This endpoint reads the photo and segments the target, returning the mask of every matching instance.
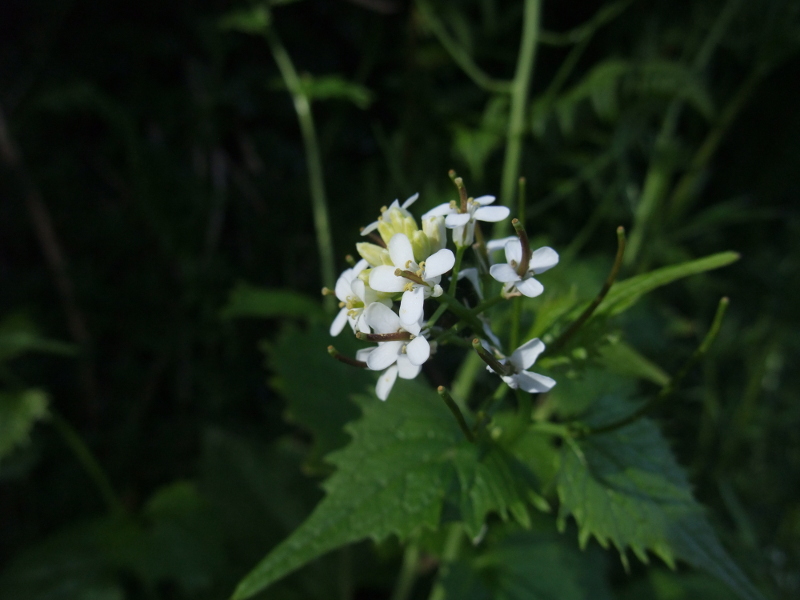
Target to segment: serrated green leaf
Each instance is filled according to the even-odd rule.
[[[343,354],[353,356],[359,344],[350,333],[349,329],[338,338],[331,338],[327,328],[312,326],[305,330],[290,326],[284,328],[275,341],[264,345],[268,358],[268,366],[275,375],[270,382],[275,389],[281,393],[287,404],[285,414],[287,420],[307,430],[313,437],[314,445],[305,465],[313,471],[325,472],[331,469],[324,466],[322,456],[345,445],[349,439],[342,427],[359,415],[358,409],[350,400],[351,394],[363,391],[374,386],[374,373],[345,365],[333,359],[325,349],[332,341]]]
[[[665,267],[615,283],[606,297],[594,313],[595,317],[602,315],[611,316],[623,312],[632,306],[644,295],[653,290],[673,282],[679,279],[729,265],[740,258],[739,253],[727,251],[708,256],[703,258]]]
[[[557,478],[557,490],[561,502],[560,517],[562,523],[571,514],[579,525],[579,539],[582,547],[594,536],[605,548],[612,543],[619,551],[625,563],[628,547],[644,562],[648,561],[647,551],[655,553],[672,568],[677,560],[683,560],[716,576],[745,600],[761,600],[762,596],[733,562],[722,547],[706,517],[703,507],[694,500],[688,481],[655,423],[648,419],[641,419],[631,424],[607,433],[593,435],[578,441],[579,453],[570,445],[565,445],[562,450],[560,471]],[[609,397],[595,406],[587,421],[592,426],[608,424],[630,413],[631,407]]]
[[[608,600],[613,597],[604,576],[602,556],[591,552],[582,552],[554,531],[515,531],[497,541],[489,539],[486,548],[475,552],[475,556],[458,562],[452,566],[443,583],[447,593],[446,597],[461,600],[489,600],[493,599],[512,600]]]
[[[18,446],[27,443],[32,428],[37,421],[44,419],[48,416],[48,397],[42,390],[30,389],[19,392],[0,392],[0,460]]]
[[[497,448],[469,444],[437,394],[419,382],[398,381],[388,402],[382,403],[373,396],[357,398],[363,410],[363,418],[347,428],[354,440],[347,447],[327,457],[338,469],[324,485],[327,495],[310,516],[289,538],[280,544],[240,582],[233,596],[235,600],[248,598],[309,561],[339,546],[367,538],[379,541],[393,534],[403,539],[416,532],[438,527],[445,503],[464,510],[469,531],[477,531],[490,510],[505,517],[510,513],[524,522],[522,501],[526,493],[523,483],[530,478],[520,476],[514,459]]]
[[[285,317],[312,320],[320,320],[324,318],[324,312],[319,302],[305,295],[293,291],[262,288],[241,282],[231,291],[228,302],[221,312],[221,317],[225,319],[238,318],[280,318]]]

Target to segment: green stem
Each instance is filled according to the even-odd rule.
[[[124,512],[123,505],[118,498],[108,477],[100,464],[82,438],[69,423],[57,414],[52,414],[51,422],[62,437],[64,441],[95,485],[109,512],[113,514],[119,514]]]
[[[477,315],[482,313],[497,304],[507,299],[500,295],[496,296],[496,297],[486,300],[481,303],[476,307],[470,310],[473,315]]]
[[[627,417],[600,427],[586,429],[583,434],[588,435],[608,432],[619,429],[637,420],[646,415],[672,395],[677,389],[679,385],[694,365],[702,359],[708,351],[718,334],[730,300],[724,296],[720,301],[712,324],[701,344],[683,366],[660,391],[657,395]]]
[[[517,185],[522,155],[522,143],[524,138],[526,111],[529,100],[529,94],[537,47],[540,19],[541,0],[525,0],[524,8],[522,37],[511,91],[509,123],[502,177],[500,198],[502,205],[513,207],[515,185]],[[494,236],[501,239],[508,232],[508,223],[504,220],[495,225]]]
[[[332,288],[335,282],[334,253],[320,149],[309,100],[304,90],[297,72],[289,55],[273,27],[269,24],[264,31],[264,35],[286,86],[291,95],[300,126],[306,157],[313,216],[323,284]],[[335,299],[331,296],[326,296],[324,301],[327,309],[332,312],[335,307]]]
[[[459,557],[463,536],[463,527],[460,523],[456,523],[451,526],[446,538],[442,555],[437,579],[427,600],[445,600],[446,595],[446,591],[443,585],[443,579],[447,575],[450,565]]]
[[[436,16],[434,11],[426,0],[417,0],[416,4],[425,23],[454,61],[471,80],[479,87],[489,92],[502,93],[510,93],[512,86],[511,82],[494,79],[487,75],[474,61],[467,51],[462,47],[451,37],[446,28]]]
[[[403,556],[403,560],[399,576],[390,600],[407,600],[411,594],[415,582],[418,574],[418,566],[420,553],[419,547],[416,543],[412,542],[406,548]]]
[[[465,246],[457,246],[455,257],[455,262],[451,272],[448,290],[448,295],[454,296],[457,285],[458,275],[460,271],[462,260],[467,247]]]
[[[472,327],[476,334],[481,334],[483,330],[482,325],[475,315],[455,298],[446,292],[444,292],[439,296],[434,299],[445,305],[446,304],[448,309],[452,312],[460,319]]]
[[[455,418],[466,438],[469,442],[474,443],[474,437],[460,409],[447,390],[444,386],[439,386],[437,390],[439,394]]]
[[[625,252],[625,231],[623,227],[619,227],[617,231],[618,245],[617,252],[614,263],[610,272],[600,291],[591,304],[587,307],[573,324],[551,344],[548,349],[551,353],[556,352],[562,348],[577,332],[591,316],[610,290],[620,270]]]

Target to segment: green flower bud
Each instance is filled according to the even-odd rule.
[[[356,248],[359,255],[369,263],[373,267],[392,263],[387,250],[375,244],[364,242],[356,243]]]

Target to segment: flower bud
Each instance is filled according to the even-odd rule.
[[[379,220],[377,228],[384,242],[388,244],[389,240],[397,233],[403,233],[410,239],[418,229],[416,222],[410,212],[402,208],[395,206],[386,211]]]
[[[446,247],[446,239],[445,216],[433,216],[423,220],[423,231],[426,235],[430,244],[430,253],[432,254]]]
[[[387,249],[379,247],[378,245],[366,242],[361,242],[356,244],[356,248],[360,256],[366,260],[373,267],[392,263]]]
[[[409,239],[410,240],[414,256],[414,260],[418,263],[422,262],[432,254],[430,241],[427,235],[423,231],[417,230],[413,234]]]

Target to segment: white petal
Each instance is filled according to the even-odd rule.
[[[515,286],[519,292],[526,296],[531,298],[539,296],[544,290],[544,286],[534,278],[530,277],[516,283]]]
[[[377,220],[373,222],[364,227],[361,231],[361,236],[365,236],[372,232],[376,230],[378,226],[378,222]]]
[[[556,384],[556,381],[546,376],[540,374],[524,371],[515,376],[519,387],[525,391],[531,393],[539,393],[546,392],[553,388]]]
[[[529,269],[533,271],[536,275],[542,273],[557,265],[559,261],[559,255],[555,250],[549,247],[542,247],[533,252],[529,265]]]
[[[491,329],[489,324],[487,320],[481,319],[483,323],[483,330],[485,334],[494,345],[498,347],[501,345],[498,337],[494,333]]]
[[[516,375],[511,376],[501,376],[501,379],[512,389],[518,389],[519,385],[518,380]]]
[[[371,333],[370,327],[366,321],[363,310],[360,315],[356,318],[356,323],[355,327],[357,330],[367,334]]]
[[[533,338],[515,350],[509,359],[511,363],[519,372],[527,369],[534,364],[539,355],[545,350],[545,344],[538,338]]]
[[[376,347],[370,347],[366,348],[359,349],[356,353],[356,360],[366,362],[369,355],[374,351]]]
[[[505,246],[505,252],[506,260],[509,264],[513,262],[519,264],[522,259],[522,249],[520,240],[515,237],[509,239]]]
[[[419,193],[416,193],[406,199],[402,206],[403,209],[406,209],[416,201],[419,197]]]
[[[337,298],[341,301],[346,301],[347,296],[351,295],[351,283],[354,277],[352,269],[346,269],[338,278],[335,285],[334,292]]]
[[[396,380],[398,372],[398,368],[393,365],[381,374],[376,385],[376,395],[380,400],[385,401],[387,398]]]
[[[515,236],[510,236],[505,238],[495,240],[491,240],[486,243],[486,247],[488,252],[492,252],[500,249],[504,249],[507,243],[512,240],[519,239]]]
[[[474,219],[486,222],[497,222],[507,218],[510,213],[509,207],[499,206],[483,206],[475,211],[474,215]]]
[[[435,207],[422,215],[421,219],[425,220],[431,217],[448,215],[456,211],[449,203],[444,203]]]
[[[394,333],[400,330],[400,319],[390,308],[379,302],[375,302],[367,307],[364,312],[366,323],[378,334]]]
[[[490,275],[497,281],[505,283],[518,281],[520,278],[516,271],[508,264],[502,263],[490,267]]]
[[[406,324],[413,324],[417,322],[423,314],[424,296],[424,288],[420,286],[412,290],[404,292],[402,298],[399,310],[399,316],[401,324],[405,327]]]
[[[381,371],[395,363],[403,345],[401,341],[381,342],[376,349],[369,355],[366,362],[369,369],[377,371]]]
[[[403,291],[405,286],[408,282],[405,278],[399,277],[394,274],[397,267],[385,265],[381,265],[372,269],[369,275],[369,286],[374,290],[383,292],[394,293]]]
[[[400,377],[404,379],[413,379],[421,372],[421,365],[413,365],[406,355],[400,355],[397,361],[397,365]]]
[[[489,195],[485,195],[473,199],[473,203],[474,202],[481,205],[486,205],[491,204],[496,200],[495,196]]]
[[[355,278],[364,270],[369,267],[369,263],[363,258],[358,261],[352,269],[352,277]]]
[[[409,262],[414,263],[413,249],[410,241],[406,235],[402,233],[397,233],[389,240],[388,247],[389,253],[393,263],[397,268],[406,269]]]
[[[348,311],[346,307],[342,308],[336,316],[330,327],[330,336],[336,336],[340,334],[348,320]]]
[[[418,366],[423,364],[430,356],[430,346],[428,340],[422,336],[418,336],[406,345],[406,355],[411,363],[413,365]]]
[[[445,220],[445,226],[448,228],[453,228],[465,225],[471,219],[471,215],[468,213],[452,213],[448,214]]]
[[[425,261],[425,279],[432,278],[443,274],[452,269],[455,263],[455,257],[453,252],[448,249],[442,249],[428,257]]]

